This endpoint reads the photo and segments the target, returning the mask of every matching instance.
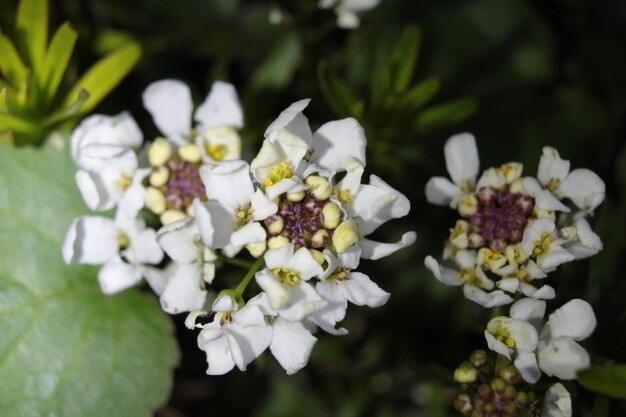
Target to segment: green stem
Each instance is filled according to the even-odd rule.
[[[235,290],[238,294],[242,295],[244,291],[256,272],[265,266],[264,259],[265,258],[261,257],[251,266],[249,270]]]
[[[235,258],[231,258],[220,255],[218,255],[218,260],[226,264],[228,264],[240,267],[244,269],[250,269],[254,264],[254,262],[244,260]]]

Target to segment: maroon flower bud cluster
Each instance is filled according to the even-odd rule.
[[[202,202],[207,200],[205,188],[201,180],[199,173],[200,163],[192,163],[176,157],[167,162],[166,166],[169,170],[169,178],[165,185],[162,186],[162,190],[166,198],[166,204],[169,209],[184,210],[191,205],[194,199],[199,198]]]

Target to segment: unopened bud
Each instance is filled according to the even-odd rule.
[[[187,217],[185,213],[180,210],[170,209],[165,211],[161,214],[160,219],[162,224],[165,225],[169,224]]]
[[[306,180],[306,184],[310,186],[309,193],[312,197],[318,200],[325,200],[329,198],[332,192],[332,190],[329,181],[325,178],[318,176],[309,176]]]
[[[301,192],[287,193],[287,200],[293,202],[298,202],[304,199],[305,195],[306,195],[304,191],[299,191]]]
[[[313,258],[319,265],[323,265],[326,260],[323,255],[322,252],[319,251],[314,249],[310,249],[309,252]]]
[[[166,184],[169,178],[170,172],[168,168],[164,166],[160,166],[155,168],[150,175],[149,180],[150,185],[156,187],[160,187]]]
[[[473,382],[477,379],[478,373],[476,369],[472,365],[472,364],[468,362],[463,362],[454,372],[454,381],[461,383],[466,383]]]
[[[521,381],[521,376],[519,372],[516,368],[515,366],[507,366],[500,371],[500,377],[505,381],[510,384],[515,384]]]
[[[258,258],[263,255],[267,247],[267,245],[266,241],[262,241],[255,243],[247,244],[245,247],[253,257]]]
[[[490,383],[490,385],[491,389],[495,392],[503,392],[505,389],[507,385],[505,381],[500,378],[493,378]]]
[[[485,243],[485,240],[481,233],[475,232],[473,232],[469,234],[468,239],[468,246],[471,248],[478,248],[482,247]]]
[[[472,195],[467,195],[462,197],[459,203],[458,207],[458,211],[461,216],[466,217],[470,217],[478,212],[478,201],[476,197]]]
[[[159,166],[163,165],[171,158],[172,154],[172,146],[168,140],[164,138],[157,138],[152,144],[149,148],[148,153],[148,158],[151,166]]]
[[[322,212],[323,226],[328,229],[332,229],[336,228],[339,224],[342,217],[342,213],[338,206],[331,202],[329,202],[324,205]]]
[[[196,163],[200,161],[202,156],[201,151],[195,144],[187,144],[182,146],[178,149],[178,153],[181,158],[186,161],[192,163]]]
[[[279,248],[286,245],[290,243],[289,239],[283,236],[274,236],[268,240],[267,245],[270,249],[274,249]]]
[[[470,397],[466,393],[462,393],[454,401],[453,405],[456,410],[464,415],[469,415],[473,408]]]
[[[316,232],[313,235],[311,239],[311,245],[315,248],[323,247],[327,245],[329,241],[330,237],[329,232],[325,229],[321,229]]]
[[[166,199],[163,193],[159,189],[152,187],[147,187],[144,198],[146,208],[156,214],[162,214],[166,209]]]
[[[274,236],[278,235],[283,229],[284,225],[284,221],[282,217],[278,215],[274,214],[265,219],[264,223],[268,229],[269,233]]]
[[[340,254],[344,252],[353,245],[358,242],[358,236],[354,227],[353,222],[348,220],[341,223],[335,230],[332,236],[332,241],[334,246],[337,253]]]
[[[470,356],[469,360],[472,365],[476,368],[479,368],[483,366],[487,363],[488,358],[487,353],[483,350],[475,350]]]

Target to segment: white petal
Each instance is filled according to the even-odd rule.
[[[578,241],[573,244],[568,244],[566,248],[568,252],[572,253],[577,259],[583,259],[594,255],[600,252],[603,248],[603,244],[600,238],[591,228],[588,222],[584,219],[580,219],[575,223]]]
[[[391,198],[386,198],[387,203],[380,206],[380,210],[373,213],[375,222],[378,225],[382,224],[392,219],[397,219],[406,216],[410,210],[410,201],[401,193],[390,186],[377,176],[371,174],[370,179],[370,185],[375,187],[385,192],[387,196],[391,196]],[[359,230],[364,234],[369,234],[374,230],[370,228],[367,230]]]
[[[312,142],[312,133],[308,123],[308,119],[301,113],[308,105],[311,99],[304,99],[294,103],[281,113],[277,119],[266,129],[264,136],[267,138],[274,136],[279,130],[285,130],[305,141],[308,146],[311,146]]]
[[[255,280],[259,286],[267,295],[270,306],[274,309],[280,309],[289,301],[289,294],[285,286],[280,283],[268,269],[265,269],[255,274]]]
[[[286,289],[288,293],[288,304],[278,311],[278,314],[283,318],[290,321],[300,321],[309,316],[319,311],[325,307],[327,303],[320,297],[311,285],[304,281],[299,281],[294,287],[286,286]]]
[[[251,197],[251,204],[253,219],[256,221],[264,220],[271,215],[276,213],[278,209],[278,205],[270,199],[258,188]]]
[[[216,80],[213,84],[209,93],[203,104],[196,110],[195,119],[200,125],[201,129],[222,126],[232,126],[238,128],[243,128],[243,112],[236,90],[232,84]]]
[[[511,354],[512,350],[508,348],[508,347],[498,340],[490,333],[485,329],[484,334],[489,349],[498,353],[510,359],[511,359]]]
[[[435,259],[431,256],[427,256],[424,262],[425,266],[434,274],[436,279],[446,285],[453,286],[457,286],[462,285],[462,280],[461,282],[459,271],[449,268],[441,267]]]
[[[554,288],[548,285],[544,285],[538,289],[528,283],[522,282],[520,285],[521,291],[525,296],[534,298],[535,299],[547,300],[554,299],[556,295]]]
[[[266,233],[265,229],[261,226],[259,222],[250,222],[238,230],[232,233],[230,237],[230,244],[236,247],[244,246],[251,243],[255,243],[264,241],[266,237]]]
[[[458,185],[462,186],[465,181],[470,185],[474,185],[478,174],[479,166],[479,161],[478,152],[474,136],[468,133],[455,135],[448,139],[444,147],[444,152],[447,169],[453,181]]]
[[[72,133],[71,141],[72,151],[72,157],[76,160],[79,150],[84,147],[92,144],[109,145],[117,145],[129,148],[139,148],[143,141],[143,134],[135,121],[128,112],[124,112],[115,116],[93,115],[83,120],[79,125]]]
[[[520,300],[519,300],[512,305],[510,309],[510,317],[526,321],[532,324],[537,330],[539,327],[545,314],[546,305],[546,301],[530,298],[525,298]]]
[[[218,202],[210,201],[202,203],[198,200],[194,200],[193,204],[195,217],[203,243],[210,248],[221,249],[229,245],[232,233],[237,230],[236,220],[234,210],[231,206],[224,205]]]
[[[220,295],[213,301],[211,309],[214,312],[229,312],[233,311],[237,309],[237,302],[232,296],[228,295]]]
[[[265,325],[241,326],[236,318],[233,324],[225,327],[224,331],[229,337],[231,344],[236,343],[241,354],[241,363],[236,363],[240,370],[245,370],[247,365],[251,362],[267,349],[271,342],[273,334],[272,326]],[[258,311],[258,307],[252,310]],[[263,319],[262,313],[260,316]]]
[[[142,181],[149,175],[151,169],[141,169],[136,171],[131,185],[124,193],[118,204],[121,210],[122,210],[130,217],[135,217],[145,204],[145,194],[146,188],[142,185]]]
[[[182,144],[186,142],[186,137],[190,135],[191,131],[192,100],[190,91],[187,85],[177,80],[160,80],[149,85],[142,95],[144,106],[151,114],[155,124],[161,132],[178,144]]]
[[[250,176],[250,169],[246,161],[238,160],[215,163],[205,166],[200,169],[200,175],[205,186],[208,198],[233,207],[244,206],[250,202],[254,190]]]
[[[486,308],[490,308],[511,303],[513,299],[501,290],[497,290],[489,292],[486,292],[477,287],[470,285],[464,285],[463,288],[464,296],[468,299],[477,303]]]
[[[293,269],[299,273],[301,279],[305,281],[315,276],[323,274],[323,269],[312,256],[308,249],[303,247],[296,251],[290,260],[287,266],[292,269]]]
[[[70,227],[63,245],[63,255],[66,263],[80,263],[97,265],[105,263],[117,255],[119,250],[119,242],[118,244],[119,233],[113,220],[107,218],[94,216],[84,216],[75,220]]]
[[[590,336],[595,328],[597,323],[593,309],[589,303],[580,299],[573,299],[558,309],[549,316],[548,325],[552,339],[557,337],[566,336],[578,341],[583,340]]]
[[[519,279],[515,278],[504,278],[497,281],[496,286],[500,289],[507,292],[512,293],[516,292],[519,287],[519,283],[520,285]]]
[[[242,143],[241,138],[238,133],[233,127],[227,126],[206,128],[197,132],[195,143],[200,149],[202,153],[202,160],[208,163],[217,162],[210,153],[211,146],[224,149],[220,160],[225,161],[241,159],[241,153]]]
[[[104,211],[113,208],[117,200],[115,194],[113,193],[106,187],[100,174],[83,170],[78,170],[75,175],[75,179],[84,201],[89,208],[94,211]]]
[[[362,252],[361,254],[361,258],[366,259],[376,260],[390,255],[401,249],[402,249],[411,245],[416,241],[416,233],[411,231],[404,233],[400,241],[396,243],[386,243],[378,242],[367,239],[360,240],[358,244]]]
[[[542,269],[547,272],[551,271],[557,268],[561,264],[573,261],[577,258],[572,254],[563,248],[559,245],[557,243],[553,242],[547,252],[544,253],[537,258],[537,265]]]
[[[569,172],[570,166],[570,162],[566,160],[561,159],[556,149],[549,147],[543,147],[543,153],[540,159],[537,176],[540,182],[545,186],[553,179],[561,181],[566,177]]]
[[[201,265],[196,263],[193,264],[181,263],[178,264],[161,295],[160,300],[163,310],[170,314],[177,314],[183,312],[187,312],[203,308],[207,294],[202,281],[202,276]]]
[[[104,265],[100,270],[98,274],[98,279],[101,289],[104,294],[114,294],[133,286],[141,280],[142,276],[141,270],[137,267],[127,264],[120,257],[115,257]]]
[[[388,301],[390,294],[384,291],[366,275],[358,272],[353,272],[348,275],[348,278],[340,282],[340,289],[345,298],[354,304],[361,306],[362,305],[366,305],[370,307],[379,307],[383,305]]]
[[[520,374],[525,381],[532,384],[536,383],[541,377],[541,372],[538,366],[536,357],[533,352],[525,351],[519,351],[516,358],[514,362],[515,367],[517,368]]]
[[[146,281],[150,287],[157,295],[161,295],[167,284],[172,273],[173,273],[174,263],[170,263],[165,269],[161,269],[152,267],[144,267],[144,277]]]
[[[560,183],[555,192],[560,198],[569,198],[578,208],[586,210],[592,211],[604,200],[605,194],[605,183],[597,174],[587,169],[576,169],[571,172],[564,181]]]
[[[316,131],[313,137],[315,151],[311,158],[311,162],[331,171],[347,171],[347,166],[354,160],[358,161],[361,165],[365,166],[366,162],[366,153],[365,155],[366,141],[365,134],[362,126],[353,117],[340,120],[332,121],[324,124]]]
[[[334,335],[342,335],[347,334],[347,330],[343,328],[336,328],[336,324],[340,321],[344,319],[347,307],[347,301],[340,289],[339,282],[332,280],[318,282],[315,287],[316,291],[325,302],[326,300],[326,306],[309,317],[313,322],[327,332]]]
[[[265,194],[268,199],[272,200],[284,193],[294,193],[306,190],[308,187],[300,178],[296,177],[292,177],[290,178],[286,178],[277,183],[270,186],[265,189]]]
[[[432,177],[426,185],[425,190],[426,198],[429,203],[439,205],[452,207],[456,205],[455,201],[459,197],[464,194],[463,193],[462,189],[457,185],[453,183],[446,178],[442,177]]]
[[[571,380],[576,378],[576,373],[581,370],[587,368],[590,364],[590,359],[587,351],[569,337],[561,337],[552,340],[542,349],[538,353],[539,365],[542,371],[549,375],[565,380]]]
[[[273,322],[273,337],[270,346],[270,350],[274,356],[289,375],[294,374],[306,365],[311,352],[314,345],[317,340],[300,322],[290,322],[279,317]]]
[[[151,264],[155,265],[160,263],[162,260],[164,255],[162,250],[157,241],[157,235],[155,229],[146,229],[137,233],[130,237],[130,246],[126,251],[131,251],[133,255],[132,257],[133,262],[144,264]]]
[[[227,338],[221,333],[220,337],[209,340],[203,340],[203,333],[210,328],[207,327],[203,329],[198,337],[198,344],[201,349],[205,351],[207,358],[208,368],[206,373],[210,375],[222,375],[233,369],[235,365],[234,356]]]
[[[529,255],[533,253],[533,250],[537,244],[542,238],[543,234],[551,235],[555,228],[554,222],[546,218],[540,218],[533,221],[529,222],[524,232],[521,244],[523,252]]]
[[[572,417],[572,404],[571,397],[569,393],[562,384],[558,383],[553,385],[548,389],[544,398],[541,417]]]
[[[558,199],[548,190],[542,190],[537,194],[535,196],[535,202],[538,207],[542,210],[547,211],[560,211],[568,213],[571,211],[570,208],[565,205]]]
[[[164,226],[159,230],[156,238],[158,243],[171,258],[176,261],[186,263],[191,263],[197,260],[199,255],[199,249],[195,241],[199,235],[199,230],[193,218],[186,218]]]
[[[507,328],[510,333],[510,335],[514,340],[516,344],[515,348],[519,350],[531,352],[537,348],[538,338],[537,330],[535,328],[532,324],[526,321],[513,318],[507,323]]]

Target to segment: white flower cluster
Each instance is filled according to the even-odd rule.
[[[454,263],[455,268],[443,267],[430,255],[425,260],[425,264],[439,281],[447,285],[462,286],[467,298],[487,308],[511,304],[510,316],[495,317],[489,322],[485,335],[489,348],[512,360],[524,380],[534,384],[540,379],[542,373],[565,380],[576,379],[576,372],[590,366],[589,354],[577,342],[588,337],[596,326],[594,311],[587,302],[577,299],[570,301],[549,316],[547,323],[543,323],[547,301],[556,297],[555,289],[548,285],[535,286],[535,281],[544,279],[561,264],[596,255],[602,248],[602,242],[586,219],[603,200],[605,195],[605,184],[595,173],[586,169],[570,170],[570,162],[562,159],[554,148],[544,147],[536,177],[522,177],[522,164],[514,162],[485,170],[479,178],[479,157],[474,137],[470,134],[460,134],[449,138],[444,148],[446,165],[452,181],[442,177],[431,178],[426,187],[426,199],[433,204],[450,206],[460,215],[445,244],[443,258]],[[558,410],[545,406],[544,415],[571,415],[571,405]],[[557,383],[552,391],[564,391],[563,386]],[[568,399],[553,404],[570,404]],[[563,200],[569,200],[572,204],[567,206]]]
[[[374,8],[378,6],[381,0],[319,0],[318,5],[321,9],[327,9],[334,8],[337,18],[337,27],[344,29],[357,29],[360,25],[359,14],[366,11]]]
[[[385,222],[405,216],[411,207],[407,198],[373,174],[366,185],[361,182],[366,162],[364,129],[352,118],[328,122],[313,133],[303,112],[310,100],[302,100],[291,105],[267,128],[261,149],[250,164],[240,159],[241,142],[236,130],[243,125],[242,112],[233,86],[217,81],[203,104],[195,111],[196,128],[191,127],[192,102],[188,88],[178,81],[166,80],[149,85],[142,98],[163,135],[141,150],[142,134],[128,113],[116,117],[94,116],[84,121],[75,131],[72,138],[73,157],[79,168],[76,179],[87,205],[96,212],[116,208],[115,217],[84,216],[72,222],[62,250],[67,263],[103,264],[98,277],[103,291],[108,294],[123,290],[144,278],[160,297],[162,308],[169,313],[191,312],[186,321],[188,328],[201,328],[197,344],[207,354],[208,374],[224,374],[236,366],[242,370],[268,347],[289,375],[305,366],[316,339],[312,334],[318,327],[336,336],[348,332],[336,324],[344,319],[348,303],[377,307],[385,304],[390,295],[357,269],[360,259],[379,259],[415,242],[415,232],[406,232],[397,243],[382,243],[365,238]],[[218,288],[218,298],[208,297],[217,267],[224,263],[247,266],[248,272],[237,286]],[[259,290],[246,301],[243,294],[253,277]],[[200,316],[212,316],[210,323],[198,322]],[[240,254],[257,261],[234,258]]]

